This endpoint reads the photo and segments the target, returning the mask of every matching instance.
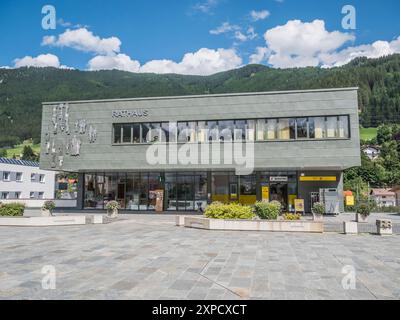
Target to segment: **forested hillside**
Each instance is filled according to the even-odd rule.
[[[331,69],[311,68],[285,69],[274,69],[259,65],[249,65],[242,68],[204,77],[200,76],[141,74],[118,71],[101,71],[93,72],[47,68],[0,69],[0,146],[10,146],[32,137],[36,143],[40,138],[41,101],[56,101],[90,99],[118,98],[219,93],[322,88],[360,86],[359,103],[361,111],[361,124],[366,127],[377,126],[382,123],[400,123],[400,54],[378,59],[356,59],[346,66]]]

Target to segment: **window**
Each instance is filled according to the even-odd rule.
[[[21,192],[15,192],[15,199],[20,199],[21,197]]]
[[[290,118],[286,118],[247,120],[240,120],[196,121],[140,123],[122,124],[113,124],[113,130],[114,134],[113,141],[116,144],[128,144],[164,142],[175,143],[199,142],[204,143],[208,141],[261,141],[284,140],[307,139],[324,139],[329,138],[344,139],[349,138],[349,115],[339,116]]]
[[[114,143],[118,144],[122,143],[122,139],[121,141],[122,135],[121,136],[122,129],[122,125],[117,124],[115,125],[114,126]]]
[[[30,199],[35,199],[35,192],[30,192]]]
[[[279,119],[278,126],[278,139],[282,140],[286,140],[295,139],[295,120],[293,119]]]
[[[18,182],[22,182],[23,180],[23,176],[22,172],[17,172],[16,175],[16,181]]]
[[[36,180],[36,174],[35,173],[31,173],[31,182],[35,182]]]
[[[1,195],[1,199],[5,200],[8,199],[9,199],[9,192],[2,192]]]
[[[128,124],[124,124],[123,126],[122,124],[122,142],[125,143],[132,143],[132,126]]]
[[[43,199],[44,195],[44,192],[39,192],[38,195],[38,199]]]
[[[3,181],[10,181],[10,172],[5,172],[7,171],[3,172]]]
[[[339,127],[339,138],[349,138],[349,117],[347,116],[340,116],[339,119],[339,123],[338,121]]]
[[[140,143],[141,139],[141,128],[140,124],[133,124],[132,127],[133,143]]]
[[[298,119],[297,120],[297,139],[304,139],[308,137],[308,132],[307,125],[308,123],[307,118],[300,118]]]
[[[39,182],[41,183],[45,183],[45,175],[44,174],[40,174],[39,177]]]
[[[327,131],[326,129],[327,134],[327,138],[337,138],[338,136],[338,126],[337,117],[327,117],[326,125],[327,127]]]

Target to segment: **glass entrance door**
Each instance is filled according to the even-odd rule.
[[[277,201],[281,203],[282,205],[283,210],[287,210],[288,206],[288,184],[271,184],[270,187],[270,201]]]

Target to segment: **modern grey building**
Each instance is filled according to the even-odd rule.
[[[335,190],[338,201],[342,200],[343,170],[360,164],[359,126],[357,88],[334,89],[189,96],[58,102],[47,102],[43,104],[41,161],[40,166],[44,169],[79,173],[78,208],[102,209],[109,200],[118,200],[124,209],[133,211],[154,210],[156,206],[156,191],[162,194],[162,211],[193,211],[213,201],[237,201],[248,205],[258,200],[279,200],[287,210],[294,210],[294,199],[304,199],[306,211],[310,211],[312,202],[317,201],[321,189],[329,188]]]

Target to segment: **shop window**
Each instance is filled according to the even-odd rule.
[[[278,139],[282,140],[286,140],[295,139],[295,120],[293,119],[279,119],[278,126]]]
[[[277,119],[268,119],[266,123],[266,129],[265,136],[265,140],[276,140],[277,138]]]
[[[321,139],[326,138],[326,127],[325,118],[323,117],[314,117],[310,123],[310,138]]]

